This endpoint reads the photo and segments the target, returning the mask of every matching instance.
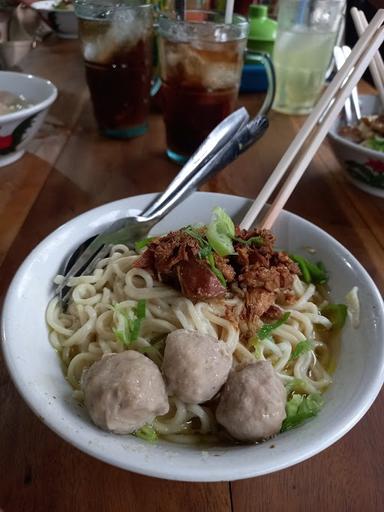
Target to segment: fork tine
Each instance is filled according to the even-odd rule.
[[[94,259],[97,255],[104,245],[104,243],[96,238],[84,251],[74,264],[66,274],[62,283],[58,286],[56,290],[56,294],[60,294],[67,285],[69,279],[79,273],[91,258]]]
[[[89,261],[88,265],[82,271],[81,275],[87,275],[91,272],[96,268],[97,263],[107,256],[111,246],[109,245],[104,245],[94,256],[91,261]],[[70,271],[67,275],[65,279],[65,284],[63,285],[64,281],[60,286],[60,292],[56,292],[58,295],[67,285],[69,278],[74,276],[77,272],[73,273],[73,266]],[[68,290],[61,298],[62,304],[66,304],[69,298],[71,291],[72,291],[70,287]],[[77,265],[79,260],[77,260],[75,265]],[[70,272],[71,274],[73,275],[69,276]]]
[[[353,107],[355,116],[358,122],[361,118],[361,112],[359,103],[359,99],[357,87],[354,87],[351,94],[351,106]],[[348,46],[344,45],[343,47],[342,45],[342,50],[345,57],[346,58],[348,58],[351,52],[351,48]]]

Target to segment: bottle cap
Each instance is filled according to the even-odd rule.
[[[265,5],[251,4],[249,7],[249,18],[266,18],[268,14],[268,7]]]
[[[249,7],[249,32],[248,41],[255,41],[274,42],[276,38],[277,26],[277,22],[273,20],[267,16],[268,12],[268,7],[265,5],[251,4]]]

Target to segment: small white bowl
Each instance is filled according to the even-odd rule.
[[[384,197],[384,152],[373,150],[351,141],[340,135],[339,132],[345,121],[340,116],[329,132],[329,139],[337,157],[346,172],[346,177],[357,187],[375,196]],[[380,102],[378,96],[368,95],[359,95],[359,101],[362,115],[365,116],[381,113]]]
[[[119,218],[138,213],[154,199],[154,193],[113,202],[84,213],[60,227],[38,245],[25,260],[15,276],[5,299],[2,317],[3,352],[11,376],[21,395],[43,422],[70,443],[92,456],[124,469],[156,477],[188,481],[224,481],[258,476],[288,467],[306,459],[325,449],[345,434],[361,419],[376,397],[382,385],[384,376],[384,308],[381,296],[367,272],[343,246],[321,229],[289,212],[282,212],[274,228],[278,240],[277,245],[289,251],[301,252],[310,247],[317,251],[316,257],[324,262],[330,274],[331,293],[335,302],[341,302],[353,285],[358,286],[361,308],[361,323],[357,330],[349,322],[344,326],[341,348],[333,383],[325,394],[325,405],[319,415],[297,428],[279,435],[272,440],[258,445],[202,446],[179,445],[164,441],[149,444],[133,436],[112,435],[97,428],[72,396],[72,390],[63,375],[57,354],[48,341],[48,331],[45,319],[46,307],[54,292],[53,277],[63,269],[63,262],[82,242]],[[196,192],[155,227],[154,233],[164,233],[192,223],[209,221],[213,207],[221,205],[238,223],[252,202],[244,198],[219,194]]]
[[[74,11],[74,5],[68,4],[65,9],[58,9],[57,6],[58,2],[54,0],[43,0],[32,3],[31,7],[39,12],[48,25],[55,31],[60,38],[71,39],[78,38],[78,21]]]
[[[27,145],[39,129],[43,122],[49,107],[57,97],[57,88],[49,81],[32,75],[6,71],[0,71],[0,91],[7,91],[17,95],[23,95],[32,106],[26,108],[19,111],[4,115],[0,115],[0,167],[10,164],[21,158],[25,151]]]

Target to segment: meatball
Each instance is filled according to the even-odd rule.
[[[276,434],[280,431],[282,423],[286,416],[285,408],[286,402],[286,391],[284,387],[269,361],[259,361],[236,369],[230,375],[222,392],[216,412],[217,421],[237,440],[253,442],[266,439]]]
[[[157,415],[162,415],[167,413],[169,409],[169,404],[163,379],[159,369],[150,359],[138,352],[130,350],[115,354],[106,354],[101,360],[94,363],[84,375],[82,383],[85,399],[85,404],[94,423],[103,429],[120,434],[132,433],[147,423],[151,423]]]
[[[168,393],[187,403],[196,404],[204,402],[212,398],[220,389],[226,380],[232,365],[232,356],[228,353],[224,342],[195,331],[181,329],[172,332],[167,336],[164,355],[163,367]]]

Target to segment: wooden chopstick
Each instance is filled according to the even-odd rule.
[[[343,106],[346,99],[357,84],[371,60],[384,40],[384,28],[380,28],[384,21],[384,9],[379,9],[363,35],[358,41],[343,67],[336,75],[301,128],[241,222],[240,227],[246,229],[250,228],[273,192],[282,180],[292,163],[296,158],[296,163],[290,174],[263,220],[259,223],[259,227],[270,229],[301,177],[329,130]],[[308,142],[308,147],[300,158],[298,156],[303,147]]]
[[[381,103],[384,108],[384,64],[381,56],[379,52],[377,52],[369,66],[374,83],[380,97]],[[367,20],[363,11],[359,10],[355,7],[353,7],[350,12],[357,32],[360,38],[366,29],[368,25]]]

